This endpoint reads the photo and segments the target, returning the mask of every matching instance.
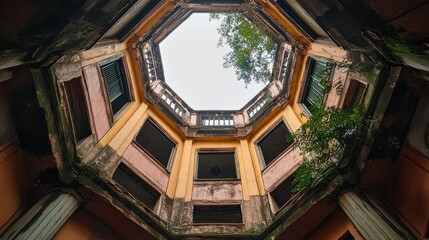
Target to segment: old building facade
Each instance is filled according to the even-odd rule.
[[[0,95],[0,190],[4,200],[0,210],[0,235],[2,239],[327,239],[423,239],[429,237],[429,173],[429,114],[427,48],[428,26],[422,23],[428,2],[393,1],[390,7],[374,1],[240,1],[94,1],[76,1],[63,5],[25,2],[27,7],[20,8],[18,3],[6,3],[7,8],[19,13],[1,33],[6,36],[1,46]],[[193,109],[165,82],[159,43],[194,12],[234,11],[261,25],[278,46],[271,78],[265,88],[239,110],[199,111]],[[320,96],[328,106],[334,106],[348,111],[356,104],[364,104],[368,120],[362,127],[362,131],[333,169],[305,190],[292,192],[294,174],[304,160],[299,150],[286,136],[295,131],[311,117],[311,107]],[[332,63],[329,78],[333,85],[331,91],[324,96],[317,71]],[[355,67],[359,65],[372,66],[369,71]]]

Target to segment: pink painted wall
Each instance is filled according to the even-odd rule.
[[[299,149],[290,148],[273,162],[266,168],[263,170],[262,175],[266,191],[271,191],[276,187],[295,171],[295,170],[302,161],[302,157],[299,153]]]
[[[326,105],[329,106],[339,106],[341,99],[343,93],[344,95],[344,92],[338,92],[338,94],[334,85],[332,89],[327,96],[326,101]],[[332,78],[333,85],[334,84],[338,82],[339,82],[343,89],[345,86],[345,82],[347,77],[347,73],[344,69],[340,69],[336,68],[333,73]]]
[[[139,174],[143,176],[145,180],[149,182],[156,188],[164,193],[165,193],[167,187],[169,176],[168,172],[158,163],[150,157],[141,149],[133,143],[128,146],[122,157],[125,159],[126,163],[129,167],[134,168]]]
[[[105,108],[111,103],[106,103],[102,89],[105,88],[103,80],[99,74],[98,67],[95,65],[90,65],[83,68],[84,76],[84,80],[86,83],[88,91],[89,102],[89,106],[88,110],[90,114],[95,126],[95,130],[98,140],[102,138],[110,128],[110,122],[109,117],[107,113],[109,111]]]

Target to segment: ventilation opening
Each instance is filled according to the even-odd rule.
[[[259,141],[258,145],[264,161],[265,165],[269,164],[286,150],[293,142],[293,140],[288,138],[290,133],[285,123],[282,121],[264,137]]]
[[[212,206],[194,205],[193,218],[193,223],[212,223],[210,224],[219,223],[242,223],[242,214],[240,205],[222,205]]]
[[[159,129],[152,121],[148,119],[144,124],[139,132],[136,137],[135,142],[142,148],[154,159],[167,169],[169,165],[169,162],[173,155],[175,150],[176,144]]]
[[[235,160],[235,152],[198,152],[198,166],[197,179],[237,179],[237,176]]]
[[[155,209],[154,208],[161,194],[146,182],[138,176],[129,168],[125,164],[121,163],[114,173],[113,176],[113,180],[120,184],[124,188],[135,198],[151,209]]]
[[[274,200],[278,208],[280,208],[284,205],[290,200],[293,195],[292,191],[295,185],[294,185],[293,181],[295,177],[295,174],[293,174],[290,176],[277,187],[273,190],[270,194]]]
[[[71,123],[76,142],[78,142],[91,134],[91,129],[90,129],[88,113],[86,105],[85,97],[80,76],[64,83],[64,88],[66,93],[66,97],[68,105],[69,114],[71,119]]]

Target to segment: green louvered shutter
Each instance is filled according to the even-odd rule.
[[[119,59],[104,65],[100,67],[103,74],[106,84],[108,96],[110,102],[112,107],[113,114],[116,114],[126,103],[130,101],[130,97],[125,75],[124,72],[124,67],[122,63],[122,59]]]
[[[302,102],[307,108],[307,109],[311,110],[311,107],[315,102],[324,100],[323,99],[323,87],[321,83],[321,74],[324,70],[326,67],[326,63],[312,59],[310,62],[310,64],[307,77],[305,90],[303,95]]]

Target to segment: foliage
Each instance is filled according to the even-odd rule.
[[[246,84],[246,85],[253,81],[258,83],[261,82],[269,82],[277,47],[277,45],[265,32],[263,28],[251,22],[241,13],[211,13],[210,19],[219,19],[222,21],[220,27],[217,29],[220,36],[218,43],[218,47],[227,45],[233,50],[224,56],[224,67],[234,67],[238,80],[243,80]]]
[[[337,67],[342,68],[346,68],[348,71],[353,72],[359,73],[366,78],[369,82],[373,82],[375,80],[377,73],[376,75],[377,69],[381,66],[371,63],[373,62],[362,60],[364,59],[360,59],[351,63],[349,59],[348,59],[336,64]]]
[[[294,180],[294,192],[297,192],[304,188],[309,187],[315,180],[319,179],[328,168],[333,165],[341,159],[347,146],[350,146],[359,132],[360,126],[364,119],[364,110],[362,106],[355,106],[351,112],[347,112],[337,107],[326,107],[321,99],[311,106],[311,115],[306,123],[301,126],[297,131],[290,136],[295,142],[294,146],[299,148],[304,159],[303,163],[297,171]],[[326,65],[325,69],[317,73],[323,87],[323,94],[327,94],[331,89],[332,85],[330,78],[331,72],[335,64],[331,62]]]
[[[304,162],[295,175],[294,183],[295,187],[294,191],[298,191],[309,186],[322,175],[325,170],[340,159],[343,155],[345,147],[350,145],[355,138],[359,130],[359,127],[363,120],[363,108],[357,105],[350,114],[336,107],[327,107],[319,102],[312,106],[311,110],[312,114],[307,122],[300,127],[296,132],[291,134],[295,142],[295,147],[299,148],[304,158]]]

